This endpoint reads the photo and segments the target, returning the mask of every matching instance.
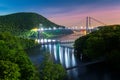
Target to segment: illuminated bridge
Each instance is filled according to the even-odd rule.
[[[64,40],[64,41],[52,39],[40,39],[36,40],[38,43],[43,44],[50,44],[48,43],[53,44],[58,43],[63,44],[74,43],[75,40]]]
[[[84,34],[88,34],[92,32],[93,31],[98,30],[99,25],[100,26],[102,26],[106,25],[106,24],[94,18],[90,17],[86,17],[83,21],[82,19],[80,26],[82,27],[76,27],[78,26],[73,27],[69,27],[61,28],[63,27],[55,28],[57,27],[49,28],[43,28],[41,23],[39,26],[39,29],[35,29],[37,32],[38,30],[38,40],[37,38],[38,43],[44,44],[51,43],[59,43],[57,42],[62,43],[73,43],[75,39],[71,40],[65,40],[63,41],[55,39],[46,39],[41,37],[41,33],[45,31],[49,31],[62,30],[60,31],[65,30],[67,30],[65,31],[70,30],[80,32],[84,32]],[[92,24],[96,23],[95,24],[95,25]],[[99,24],[96,24],[97,23]]]

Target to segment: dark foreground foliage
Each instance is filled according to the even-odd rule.
[[[11,33],[0,33],[0,70],[1,68],[0,73],[0,80],[32,80],[36,79],[36,75],[35,77],[36,72],[34,67],[26,53],[25,54],[24,49],[28,47],[28,43],[29,45],[29,46],[34,44],[34,41],[22,39],[22,38],[15,37],[11,35],[9,34]]]
[[[40,80],[63,80],[64,79],[66,75],[66,71],[65,70],[62,66],[61,64],[57,64],[53,63],[52,59],[51,59],[50,55],[46,54],[45,54],[44,58],[45,58],[43,62],[41,64],[39,68],[40,74]]]
[[[13,36],[10,33],[6,32],[4,33],[0,33],[0,70],[1,68],[0,73],[0,80],[60,80],[64,79],[64,78],[66,75],[66,73],[63,67],[61,66],[63,65],[58,64],[54,64],[49,55],[45,55],[44,61],[42,63],[38,68],[39,69],[35,69],[35,65],[34,67],[28,56],[24,50],[25,49],[33,46],[36,45],[34,41],[33,40],[25,39]],[[37,70],[39,71],[36,71]]]

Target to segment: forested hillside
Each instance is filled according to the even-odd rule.
[[[36,72],[35,68],[30,60],[28,56],[24,50],[25,49],[36,45],[34,40],[27,39],[23,39],[18,37],[12,36],[10,33],[6,32],[4,33],[0,33],[0,70],[1,68],[0,73],[0,80],[35,80],[33,79],[38,80],[38,77],[36,76]]]
[[[2,16],[0,16],[0,32],[4,32],[5,31],[10,32],[14,35],[21,36],[27,36],[28,33],[29,35],[29,31],[34,28],[38,28],[40,23],[41,25],[42,23],[42,27],[64,27],[59,25],[58,25],[50,21],[46,18],[38,14],[34,13],[26,13],[22,12],[24,13],[18,13]]]
[[[100,28],[100,29],[89,34],[85,36],[81,37],[75,41],[75,49],[77,56],[80,56],[80,53],[82,53],[86,56],[91,59],[94,59],[105,58],[105,62],[110,66],[108,67],[112,67],[113,68],[114,66],[114,69],[119,69],[120,71],[120,25],[111,25],[109,26],[104,26]]]

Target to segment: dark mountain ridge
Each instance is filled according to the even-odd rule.
[[[30,30],[34,28],[38,28],[40,23],[41,25],[42,23],[42,27],[49,28],[47,27],[52,27],[50,28],[55,27],[64,27],[59,25],[58,25],[52,22],[46,18],[36,13],[26,12],[20,12],[22,13],[17,13],[1,16],[0,17],[0,32],[4,32],[5,31],[13,33],[11,34],[19,35],[23,34],[25,32]]]

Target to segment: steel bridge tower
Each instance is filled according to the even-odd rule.
[[[41,33],[40,29],[42,26],[42,24],[39,24],[38,29],[38,39],[39,41],[41,37]]]
[[[86,32],[87,34],[91,32],[92,32],[92,24],[91,26],[92,22],[93,21],[94,21],[100,24],[105,25],[106,25],[106,24],[94,18],[90,17],[87,16],[86,19]]]
[[[86,20],[86,32],[87,34],[91,32],[91,28],[90,30],[91,24],[91,17],[88,17],[87,15]]]

